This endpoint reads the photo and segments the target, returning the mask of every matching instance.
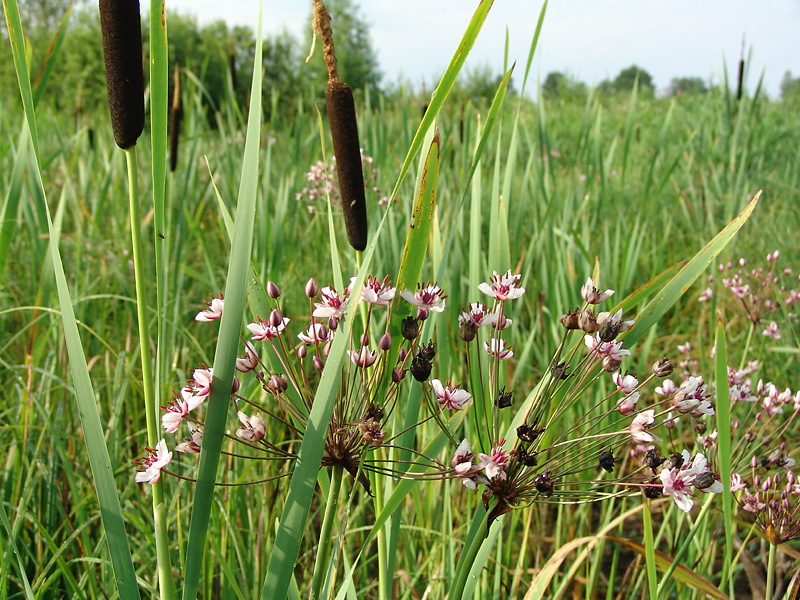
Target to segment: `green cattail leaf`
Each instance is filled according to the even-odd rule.
[[[144,92],[142,62],[142,46],[141,23],[138,0],[100,0],[99,5],[108,96],[112,126],[116,143],[120,148],[125,149],[135,145],[144,128]]]
[[[40,100],[45,91],[61,50],[62,45],[69,29],[69,23],[73,10],[73,2],[71,1],[61,21],[45,58],[33,92],[33,99],[34,107],[38,106]]]
[[[43,184],[36,123],[31,87],[25,55],[23,32],[16,0],[2,0],[17,78],[24,109],[26,128],[35,159],[32,163],[30,176],[37,191],[36,197],[41,203],[46,217],[50,239],[49,249],[56,283],[66,346],[83,432],[114,573],[114,578],[119,597],[124,600],[132,600],[140,598],[127,535],[111,462],[88,368],[58,247],[55,242],[60,236],[55,235]]]
[[[670,307],[677,301],[714,261],[748,219],[754,210],[761,196],[760,190],[745,209],[685,264],[680,270],[646,306],[638,317],[634,326],[624,337],[626,347],[631,347],[654,325],[659,321]]]
[[[258,188],[260,136],[262,115],[260,93],[252,93],[251,98],[235,219],[235,225],[225,291],[225,309],[222,316],[213,367],[213,378],[209,397],[186,554],[185,581],[183,593],[184,600],[194,600],[197,596],[213,499],[218,464],[224,434],[245,303],[255,216],[255,205]],[[259,12],[259,24],[255,50],[254,65],[261,65],[262,57],[261,16]],[[251,90],[261,90],[262,70],[254,67]]]
[[[432,96],[429,104],[415,135],[399,173],[397,181],[389,197],[390,202],[394,199],[415,155],[422,145],[423,141],[428,130],[432,125],[439,111],[447,98],[466,59],[474,44],[492,5],[494,0],[482,0],[472,18],[460,42],[458,47]]]
[[[326,101],[336,163],[343,211],[349,243],[355,250],[362,251],[366,248],[368,235],[367,224],[367,213],[359,138],[352,89],[344,82],[329,82],[326,91]]]

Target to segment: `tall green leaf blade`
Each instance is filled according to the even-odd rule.
[[[76,394],[77,403],[104,528],[108,543],[118,593],[123,600],[140,598],[127,535],[110,459],[90,377],[61,259],[46,198],[41,172],[41,164],[32,92],[25,55],[24,38],[16,0],[2,0],[20,92],[23,104],[27,131],[35,159],[32,164],[33,173],[30,174],[43,204],[40,208],[45,212],[50,234],[50,254],[53,265],[67,351]]]
[[[213,368],[213,378],[210,391],[192,512],[186,558],[184,600],[193,600],[197,597],[217,471],[224,432],[245,305],[247,280],[249,273],[256,199],[258,187],[260,135],[262,117],[261,104],[261,91],[262,69],[253,68],[252,89],[258,92],[251,95],[251,99],[235,219],[235,225],[225,291],[225,309],[222,315]],[[261,11],[255,49],[254,66],[259,67],[262,63]]]
[[[760,190],[745,209],[688,261],[681,269],[645,307],[638,317],[635,325],[624,338],[627,347],[631,347],[654,325],[660,320],[663,316],[713,262],[720,253],[749,218],[756,206],[761,196]]]
[[[422,144],[426,133],[431,126],[450,92],[465,61],[474,44],[492,5],[494,0],[482,0],[472,18],[460,42],[458,47],[437,87],[434,91],[427,109],[416,132],[402,166],[396,183],[390,195],[390,200],[395,197],[416,153]]]

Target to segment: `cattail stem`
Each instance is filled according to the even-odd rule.
[[[129,185],[129,201],[131,224],[132,252],[133,256],[137,314],[143,390],[148,443],[149,447],[155,447],[158,441],[158,422],[156,409],[149,327],[147,296],[147,283],[149,279],[145,271],[142,246],[141,229],[141,214],[139,205],[136,150],[134,146],[125,150],[127,162]],[[160,597],[164,600],[171,599],[173,595],[169,550],[170,541],[167,528],[165,503],[162,482],[160,480],[152,485],[157,564],[159,579]]]
[[[138,0],[99,0],[99,6],[110,113],[115,140],[119,148],[126,149],[134,145],[144,129],[144,88],[143,83],[141,23]]]

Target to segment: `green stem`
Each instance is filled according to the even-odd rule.
[[[751,320],[746,340],[742,353],[739,368],[741,371],[747,363],[747,357],[750,345],[752,340],[752,336],[755,328],[755,324]]]
[[[148,309],[146,290],[147,274],[145,273],[141,234],[141,219],[139,206],[137,168],[136,145],[125,150],[128,172],[131,230],[140,350],[148,446],[154,449],[158,442],[158,423],[155,402],[151,352],[150,347]],[[165,505],[162,481],[158,480],[152,487],[155,537],[160,596],[161,600],[172,600],[174,593],[171,576],[171,567]]]
[[[655,547],[652,526],[652,519],[649,500],[643,497],[643,518],[644,540],[646,560],[646,567],[649,591],[651,600],[657,600],[658,596],[655,554]]]
[[[765,600],[771,600],[773,597],[775,573],[777,548],[777,545],[770,543],[767,571],[767,576],[765,592]]]
[[[459,563],[454,579],[454,583],[449,596],[450,600],[461,600],[471,568],[480,549],[487,536],[488,530],[488,521],[489,511],[486,511],[479,528],[472,537],[470,545],[464,548],[464,553]],[[493,508],[494,502],[490,507]]]
[[[663,597],[664,589],[672,574],[677,567],[684,555],[709,510],[714,498],[714,494],[709,493],[693,526],[688,533],[682,544],[678,550],[672,562],[663,575],[657,591],[657,597]]]
[[[313,573],[309,598],[313,600],[318,599],[327,573],[331,546],[331,531],[337,512],[339,495],[343,477],[343,467],[339,465],[334,465],[331,470],[331,481],[319,540],[319,544]]]

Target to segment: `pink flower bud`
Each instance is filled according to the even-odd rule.
[[[380,339],[379,344],[380,349],[385,352],[391,348],[392,340],[390,335],[387,331]]]
[[[310,278],[306,284],[305,289],[305,293],[309,298],[313,298],[317,295],[318,291],[318,287],[316,283],[313,278]]]
[[[277,299],[281,294],[281,292],[277,285],[271,281],[267,281],[266,290],[269,297],[273,299]]]

